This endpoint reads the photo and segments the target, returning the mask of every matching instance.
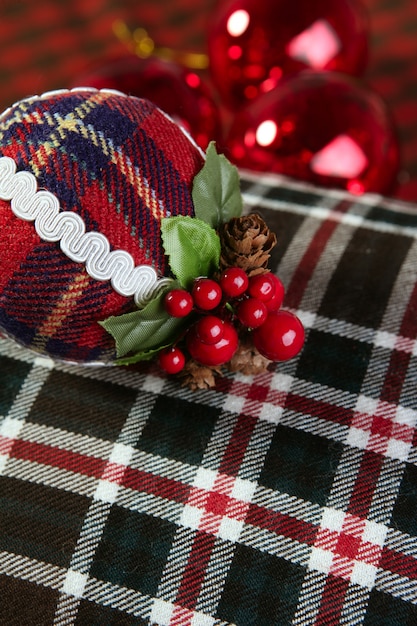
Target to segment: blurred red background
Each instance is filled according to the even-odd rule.
[[[128,47],[115,34],[115,25],[123,21],[131,31],[139,27],[145,28],[158,47],[205,52],[208,21],[217,4],[216,0],[200,0],[196,2],[189,0],[155,0],[149,1],[131,0],[38,0],[32,3],[28,0],[2,0],[0,8],[0,108],[4,109],[15,101],[26,96],[73,85],[77,78],[90,69],[126,52]],[[402,163],[395,197],[413,202],[417,201],[417,59],[417,14],[413,0],[364,0],[370,16],[370,56],[363,82],[383,98],[391,112],[398,131],[402,157]]]

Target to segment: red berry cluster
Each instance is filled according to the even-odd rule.
[[[270,272],[249,277],[243,269],[236,267],[230,267],[222,272],[218,281],[204,277],[195,279],[191,292],[181,289],[174,289],[165,296],[164,304],[167,312],[174,317],[185,317],[194,312],[198,316],[187,331],[185,337],[186,348],[191,357],[199,363],[210,367],[225,364],[234,356],[239,344],[238,331],[244,329],[251,333],[254,346],[266,358],[275,361],[282,361],[294,357],[301,349],[304,342],[304,329],[299,319],[291,312],[280,309],[284,296],[284,287],[280,279]],[[159,357],[160,366],[170,374],[178,373],[183,369],[186,359],[183,351],[176,345],[161,351]]]

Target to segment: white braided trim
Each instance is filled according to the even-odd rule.
[[[95,232],[86,232],[85,222],[78,214],[68,211],[61,211],[57,197],[49,191],[37,189],[37,181],[32,173],[25,171],[16,172],[16,163],[12,158],[4,156],[0,158],[0,199],[11,202],[11,210],[17,217],[26,221],[33,221],[36,231],[42,240],[50,242],[59,242],[62,252],[73,261],[85,264],[86,271],[94,279],[102,281],[109,280],[114,290],[121,295],[127,297],[133,296],[137,306],[143,307],[173,281],[169,278],[159,278],[153,267],[146,265],[135,266],[133,258],[129,253],[123,250],[111,251],[109,241],[103,234]]]

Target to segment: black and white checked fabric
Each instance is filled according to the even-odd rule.
[[[297,312],[306,327],[306,344],[299,357],[256,377],[229,374],[218,378],[214,390],[190,392],[149,364],[142,368],[86,368],[56,363],[32,354],[3,338],[0,348],[0,624],[48,626],[99,625],[221,626],[320,625],[408,626],[417,623],[417,340],[417,208],[373,196],[352,197],[338,191],[316,189],[281,178],[243,173],[242,188],[247,211],[260,211],[279,239],[271,264],[286,286],[285,306]]]

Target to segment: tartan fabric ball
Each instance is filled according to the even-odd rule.
[[[113,339],[97,322],[113,315],[119,315],[135,309],[134,299],[114,287],[102,268],[88,272],[88,264],[82,262],[84,241],[74,231],[80,228],[87,232],[93,258],[97,246],[108,245],[110,252],[118,251],[118,262],[133,260],[134,267],[149,269],[159,277],[168,275],[168,267],[160,236],[160,222],[163,217],[178,215],[194,216],[191,192],[193,178],[203,165],[203,155],[186,134],[170,119],[150,102],[111,91],[86,89],[53,92],[18,102],[0,116],[0,160],[4,169],[0,173],[0,187],[4,187],[0,202],[0,331],[27,347],[54,358],[80,362],[111,362],[115,357]],[[58,213],[71,225],[60,233],[56,218]],[[120,269],[113,254],[114,275]],[[70,252],[78,242],[80,250]],[[37,211],[36,222],[30,212]],[[51,214],[45,213],[45,201]],[[9,173],[9,165],[16,169]]]

